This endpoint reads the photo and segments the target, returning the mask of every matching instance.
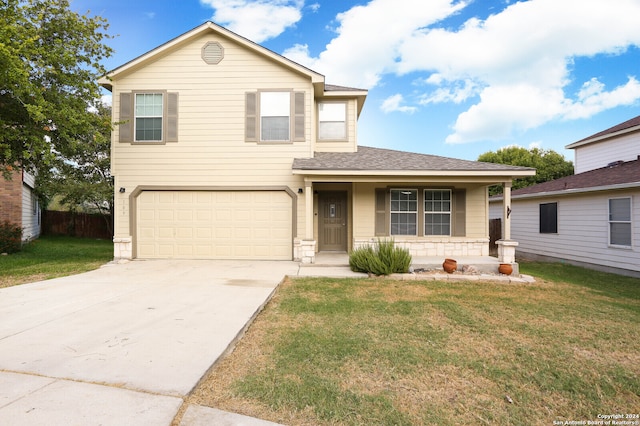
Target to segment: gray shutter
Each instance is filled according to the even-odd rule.
[[[257,142],[258,140],[257,134],[258,124],[257,119],[258,121],[257,113],[258,115],[257,106],[257,92],[246,92],[245,113],[245,140],[248,141]]]
[[[119,127],[119,142],[133,142],[133,93],[120,93]]]
[[[171,93],[167,93],[166,132],[166,142],[178,142],[178,93]]]
[[[389,209],[388,190],[384,188],[376,188],[375,193],[375,236],[385,236],[389,235],[388,225],[389,221]]]
[[[452,236],[462,237],[466,236],[466,189],[457,189],[452,192],[453,200],[453,223]]]
[[[305,141],[305,92],[294,92],[294,120],[293,141]]]

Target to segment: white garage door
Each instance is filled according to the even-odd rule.
[[[283,191],[144,191],[137,198],[137,258],[226,259],[292,260],[292,198]]]

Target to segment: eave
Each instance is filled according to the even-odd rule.
[[[570,189],[555,191],[540,192],[528,194],[516,195],[512,195],[511,200],[524,199],[547,198],[552,197],[561,197],[607,191],[623,190],[630,189],[640,189],[640,182],[632,182],[629,183],[582,188]],[[503,197],[501,196],[491,197],[490,202],[497,201],[501,201]]]

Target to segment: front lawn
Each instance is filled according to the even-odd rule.
[[[187,401],[291,425],[441,425],[484,424],[551,425],[555,421],[598,421],[598,414],[631,414],[640,412],[640,280],[585,270],[563,264],[521,264],[521,272],[540,277],[535,284],[508,284],[468,282],[398,281],[379,279],[287,279],[238,345],[235,351],[212,370]]]
[[[80,273],[95,269],[113,259],[113,243],[108,240],[98,240],[94,239],[50,236],[44,236],[25,245],[22,251],[9,255],[0,256],[0,288],[14,285],[43,280]]]

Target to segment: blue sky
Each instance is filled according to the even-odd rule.
[[[359,144],[474,160],[482,153],[511,145],[552,149],[573,161],[573,152],[564,146],[640,114],[640,0],[532,0],[520,2],[504,0],[187,0],[71,0],[72,10],[107,18],[114,39],[108,41],[116,53],[103,64],[110,70],[209,20],[325,75],[327,83],[367,89],[369,94],[359,121]]]

